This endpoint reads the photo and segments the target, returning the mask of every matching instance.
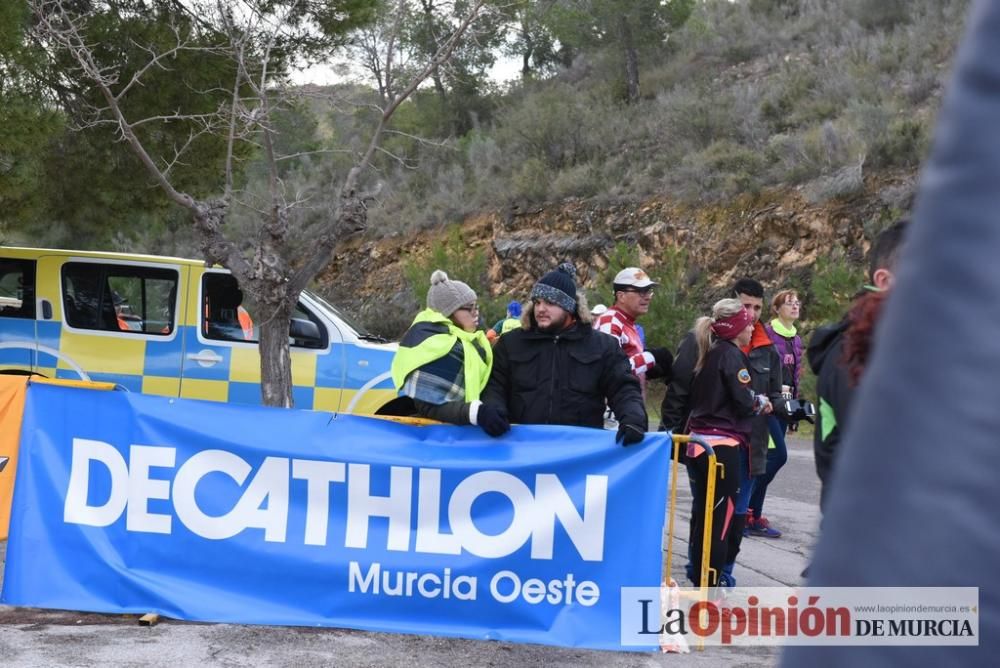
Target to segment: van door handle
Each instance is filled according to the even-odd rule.
[[[211,350],[206,349],[200,351],[197,353],[190,353],[186,355],[188,359],[196,362],[203,367],[209,367],[223,361],[224,358]]]

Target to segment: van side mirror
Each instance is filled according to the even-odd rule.
[[[289,336],[293,339],[294,344],[310,348],[318,348],[322,347],[322,338],[318,326],[313,322],[307,319],[297,318],[293,318],[290,322]]]

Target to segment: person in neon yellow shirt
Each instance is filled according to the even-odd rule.
[[[449,279],[445,271],[437,270],[432,273],[427,298],[427,308],[418,314],[402,339],[391,366],[392,378],[397,391],[413,400],[419,416],[459,425],[478,425],[490,436],[500,436],[511,428],[505,412],[495,407],[483,405],[480,396],[488,381],[493,361],[492,348],[484,332],[478,329],[479,317],[476,293],[464,282]]]

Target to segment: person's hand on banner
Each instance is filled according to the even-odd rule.
[[[510,430],[510,424],[506,415],[506,411],[487,404],[483,404],[479,406],[477,418],[477,423],[486,433],[492,437],[498,437]]]
[[[621,422],[616,437],[616,442],[626,447],[642,441],[645,435],[645,431],[640,427],[625,422]]]

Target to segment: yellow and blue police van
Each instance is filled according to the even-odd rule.
[[[134,254],[0,247],[0,373],[112,382],[129,391],[157,395],[254,404],[260,404],[260,366],[254,310],[228,272],[196,260]],[[399,402],[391,380],[390,365],[397,346],[367,332],[318,295],[304,292],[298,302],[290,330],[294,406],[300,408],[360,414],[394,414]]]

